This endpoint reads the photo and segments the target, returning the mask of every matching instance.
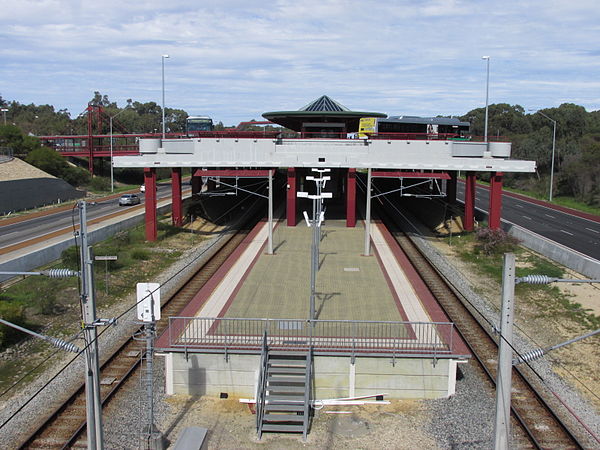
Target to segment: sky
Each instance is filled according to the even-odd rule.
[[[591,111],[600,109],[600,7],[596,0],[463,0],[400,0],[396,1],[314,0],[278,1],[194,0],[0,0],[0,96],[8,101],[52,105],[57,109],[67,109],[73,118],[83,111],[96,90],[124,108],[127,100],[162,103],[162,55],[169,54],[165,62],[165,106],[185,110],[191,115],[207,115],[228,125],[260,117],[266,111],[297,110],[325,93],[352,110],[382,112],[391,115],[462,115],[475,108],[485,107],[487,61],[481,58],[489,55],[489,103],[519,104],[527,110],[554,107],[564,103],[576,103]]]

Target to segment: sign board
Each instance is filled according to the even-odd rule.
[[[94,259],[98,261],[113,261],[118,259],[116,255],[106,255],[104,256],[95,256]]]
[[[137,293],[137,318],[144,322],[149,322],[158,321],[160,318],[160,304],[161,306],[160,297],[160,283],[137,283],[136,291]]]

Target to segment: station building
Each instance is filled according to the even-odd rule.
[[[301,394],[313,399],[383,394],[397,398],[439,398],[455,393],[457,364],[470,358],[469,351],[425,284],[382,224],[370,221],[371,181],[380,177],[398,185],[392,190],[401,192],[408,183],[444,181],[444,200],[455,202],[458,171],[465,177],[464,230],[473,230],[476,174],[490,172],[489,227],[500,227],[502,177],[504,172],[534,172],[535,162],[512,160],[510,142],[475,142],[454,131],[469,125],[454,119],[424,119],[425,134],[408,128],[403,132],[385,130],[358,138],[361,117],[407,126],[416,122],[414,118],[388,118],[382,113],[349,110],[325,95],[297,111],[279,111],[262,114],[267,119],[299,134],[291,138],[283,132],[262,138],[207,134],[193,139],[140,139],[140,155],[115,157],[115,167],[144,168],[146,187],[146,238],[156,239],[156,217],[155,198],[156,168],[172,169],[173,222],[176,226],[182,223],[181,169],[192,168],[192,193],[200,192],[201,177],[272,177],[275,170],[285,171],[285,209],[280,218],[269,205],[269,220],[260,223],[218,272],[178,317],[171,318],[171,326],[156,344],[166,355],[167,393],[212,394],[224,393],[261,400],[261,384],[269,390],[265,375],[270,351],[307,353],[310,357],[311,378]],[[298,192],[308,190],[307,178],[314,170],[330,169],[330,188],[343,214],[327,220],[320,248],[320,265],[317,277],[317,315],[310,318],[307,307],[310,252],[310,229],[298,225],[299,212],[309,207],[298,203]],[[357,181],[359,172],[367,185],[364,220],[357,220]],[[275,251],[272,235],[278,236]]]

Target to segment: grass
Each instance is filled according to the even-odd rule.
[[[116,234],[111,238],[93,246],[94,255],[116,255],[118,259],[107,264],[103,261],[95,262],[94,267],[97,309],[101,309],[121,301],[129,294],[135,291],[136,283],[155,281],[156,276],[177,260],[181,255],[183,250],[199,240],[199,236],[192,236],[181,229],[159,222],[157,242],[146,243],[143,225]],[[54,279],[38,276],[30,276],[4,290],[0,295],[0,317],[46,335],[64,338],[76,334],[81,328],[81,317],[78,278]],[[55,349],[39,339],[31,339],[11,328],[0,325],[0,351],[27,338],[23,350],[36,357],[19,357],[18,361],[4,360],[0,363],[0,392],[37,364],[40,359]],[[57,263],[56,267],[77,266],[78,254],[74,247],[64,253],[65,260]]]
[[[551,317],[560,321],[566,319],[573,321],[587,329],[593,330],[600,327],[600,317],[585,309],[570,296],[562,292],[555,284],[545,285],[536,285],[520,283],[515,286],[515,295],[519,302],[534,305],[538,312],[536,318]],[[475,273],[488,278],[500,286],[502,281],[503,261],[503,253],[486,254],[478,250],[478,243],[475,234],[468,234],[452,240],[452,246],[459,257],[470,265]],[[564,277],[563,269],[550,261],[532,253],[520,246],[516,246],[512,251],[515,255],[517,265],[516,270],[516,277],[522,277],[534,274],[541,274],[558,278]]]

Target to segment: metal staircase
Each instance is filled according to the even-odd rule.
[[[257,431],[259,440],[264,432],[295,433],[301,433],[306,441],[309,426],[310,414],[310,399],[312,356],[311,351],[305,352],[281,351],[269,350],[264,344],[263,354],[257,394]]]

